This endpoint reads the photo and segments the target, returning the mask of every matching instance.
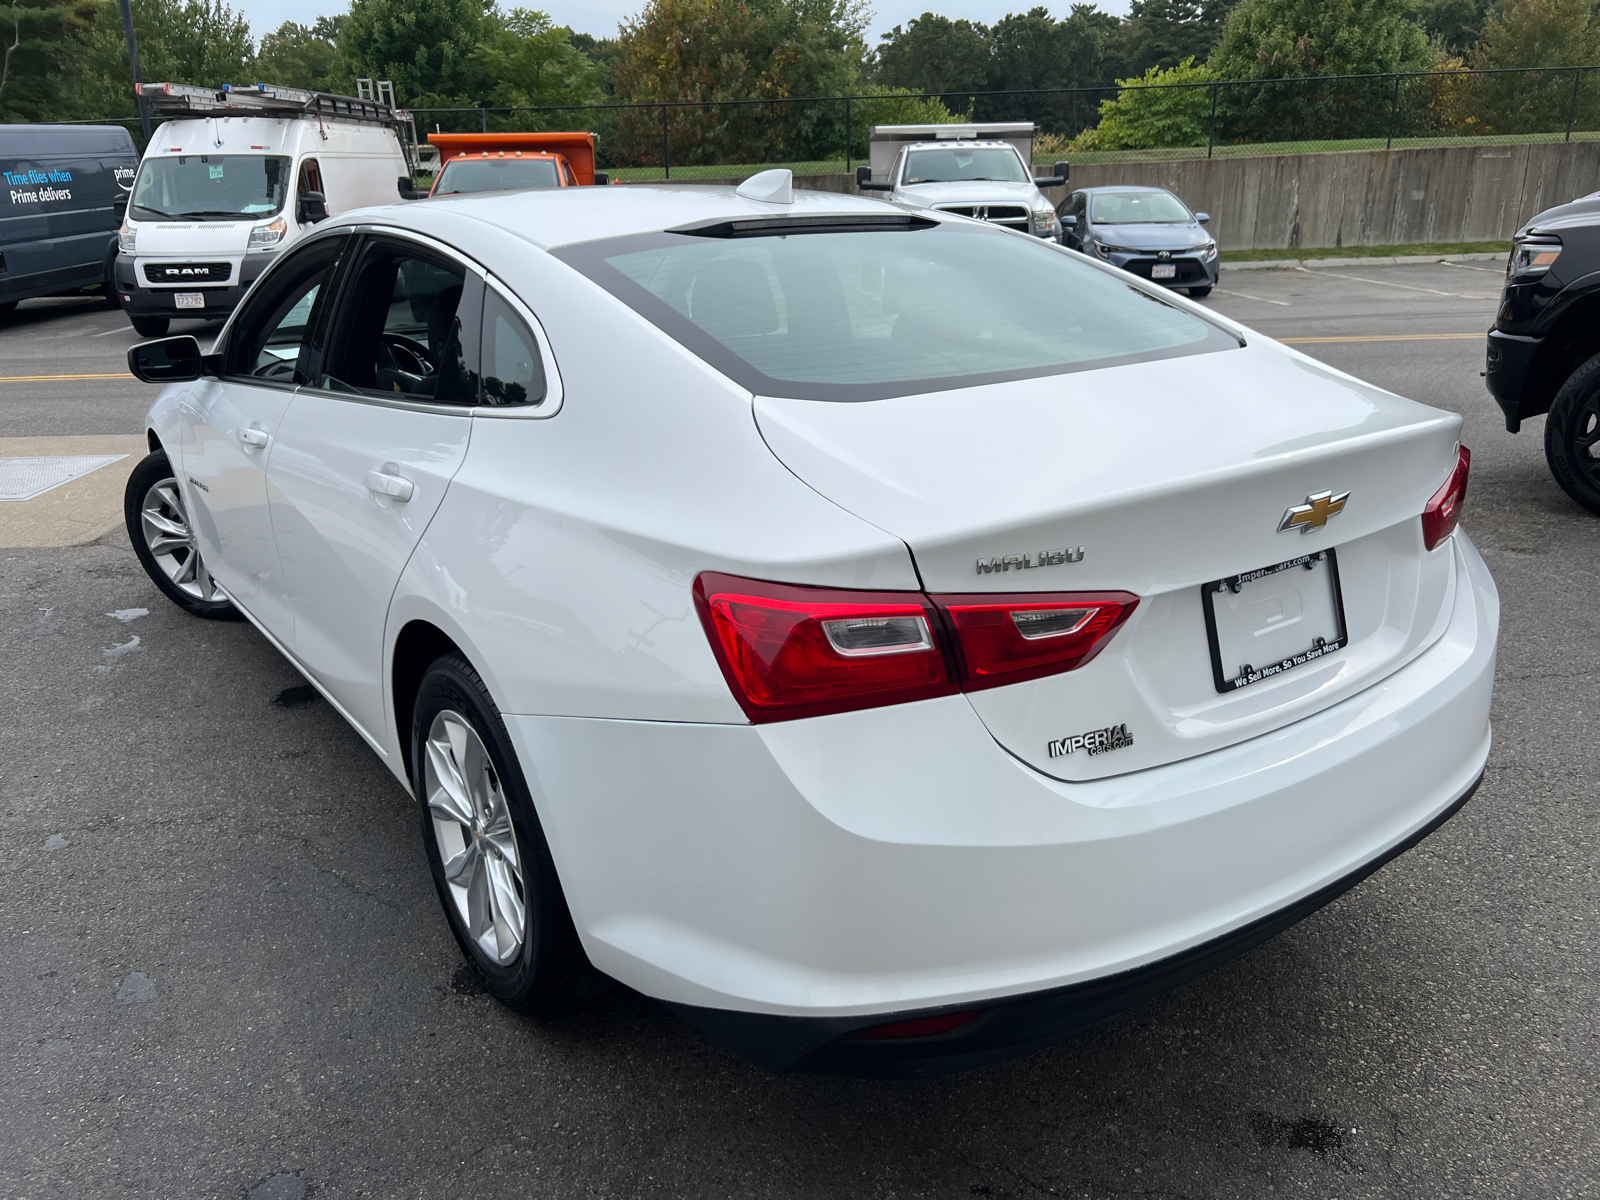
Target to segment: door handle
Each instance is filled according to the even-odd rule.
[[[365,484],[372,491],[401,503],[409,501],[414,493],[414,484],[398,474],[398,468],[393,463],[386,463],[382,471],[368,471],[365,476]]]
[[[246,445],[255,448],[261,448],[267,446],[270,440],[269,435],[260,428],[257,423],[247,428],[240,428],[237,432],[239,440]]]

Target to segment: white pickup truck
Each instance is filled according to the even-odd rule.
[[[869,164],[857,169],[858,190],[890,192],[893,200],[1002,225],[1043,238],[1059,241],[1060,231],[1054,205],[1039,189],[1066,184],[1070,164],[1057,161],[1049,177],[1035,177],[1032,172],[1032,142],[1037,129],[1032,123],[872,126],[869,136]]]
[[[227,316],[267,265],[300,235],[328,217],[355,208],[414,198],[415,138],[409,113],[395,107],[388,81],[379,81],[377,96],[363,79],[362,96],[348,97],[261,85],[215,89],[168,83],[145,84],[142,91],[158,115],[170,118],[154,131],[139,168],[120,233],[114,276],[118,297],[137,333],[147,338],[164,337],[173,318],[215,319]]]

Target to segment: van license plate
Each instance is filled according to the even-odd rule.
[[[1176,270],[1176,264],[1157,264],[1152,266],[1152,279],[1170,279],[1175,278]]]
[[[203,293],[175,293],[175,304],[177,309],[203,309],[205,303]]]
[[[1330,549],[1202,585],[1201,591],[1216,690],[1224,694],[1254,684],[1342,649],[1348,641],[1335,551]]]

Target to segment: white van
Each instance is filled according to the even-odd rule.
[[[115,277],[120,302],[140,336],[165,336],[171,318],[224,318],[274,257],[314,224],[349,209],[414,198],[415,137],[409,114],[394,107],[392,89],[382,80],[375,99],[366,80],[358,98],[261,85],[215,89],[168,83],[148,84],[142,88],[156,114],[169,118],[155,130],[143,157],[120,232]]]

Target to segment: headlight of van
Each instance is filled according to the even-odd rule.
[[[269,224],[253,228],[250,232],[247,247],[248,251],[258,251],[273,248],[281,241],[286,231],[286,221],[281,217]]]
[[[1031,209],[1031,232],[1037,236],[1054,236],[1057,226],[1057,218],[1054,209],[1049,207],[1039,207]]]
[[[120,253],[131,255],[135,252],[136,230],[131,228],[125,220],[118,232],[118,248]]]

